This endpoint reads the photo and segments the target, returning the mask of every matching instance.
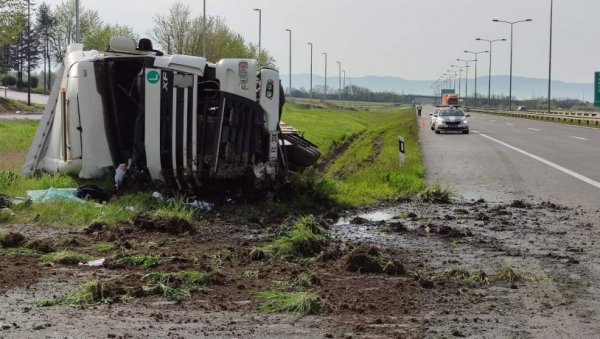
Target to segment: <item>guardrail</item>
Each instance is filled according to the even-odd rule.
[[[513,111],[488,110],[484,109],[470,109],[470,112],[499,115],[513,117],[561,123],[594,127],[600,127],[600,113],[569,112],[551,112],[529,111],[525,112]]]

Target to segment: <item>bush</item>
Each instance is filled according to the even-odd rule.
[[[17,83],[17,78],[11,75],[7,75],[2,78],[2,85],[5,86],[15,86]]]
[[[37,87],[39,84],[39,78],[35,76],[31,76],[30,79],[32,88],[37,88]],[[26,81],[18,81],[17,83],[17,87],[20,88],[27,88],[28,86],[28,82]]]

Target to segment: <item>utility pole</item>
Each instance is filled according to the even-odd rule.
[[[346,70],[342,70],[343,76],[343,82],[342,97],[342,101],[344,104],[345,98],[346,82]]]

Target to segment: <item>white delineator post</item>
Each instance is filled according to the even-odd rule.
[[[405,162],[405,141],[403,137],[401,136],[398,137],[399,147],[399,155],[400,165],[402,166]]]

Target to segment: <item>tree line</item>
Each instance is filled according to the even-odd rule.
[[[27,72],[28,62],[31,69],[43,69],[43,89],[50,89],[53,65],[61,63],[68,45],[76,41],[75,0],[68,0],[52,8],[47,3],[32,4],[30,9],[31,13],[30,26],[28,22],[28,1],[18,0],[0,0],[0,50],[2,54],[0,62],[0,72],[4,74],[13,71],[17,76],[12,80],[7,77],[2,80],[4,84],[25,84],[24,76]],[[165,15],[156,15],[153,19],[153,27],[149,30],[151,39],[167,53],[201,56],[203,49],[203,16],[193,17],[189,6],[176,1]],[[207,44],[207,59],[212,62],[225,58],[256,58],[261,66],[273,67],[275,62],[267,50],[261,50],[259,55],[257,45],[246,42],[242,35],[234,32],[228,27],[224,19],[216,16],[208,16],[206,38]],[[136,39],[140,37],[131,26],[105,23],[97,11],[86,8],[84,3],[80,0],[80,32],[84,50],[92,50],[105,51],[108,47],[110,40],[113,36],[126,36]]]

